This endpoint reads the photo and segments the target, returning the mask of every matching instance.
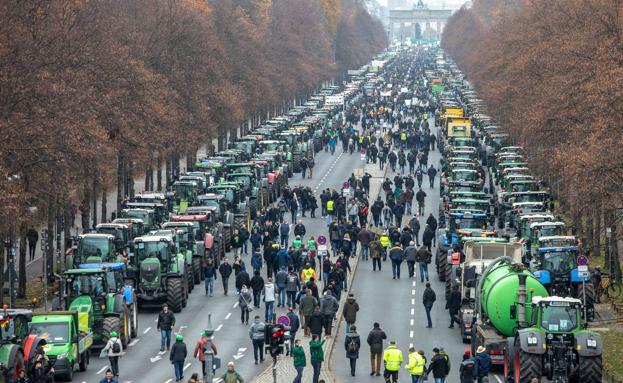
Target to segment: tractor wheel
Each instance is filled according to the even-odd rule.
[[[437,259],[437,273],[440,281],[444,282],[445,280],[446,282],[446,272],[447,258],[447,254],[440,253]]]
[[[128,311],[127,305],[124,309],[120,318],[121,330],[120,336],[122,343],[123,348],[126,349],[128,344],[131,338],[130,336],[131,328],[129,309]]]
[[[70,383],[73,379],[74,371],[74,364],[70,362],[67,374],[65,375],[65,379],[63,380],[70,381]]]
[[[452,264],[446,261],[444,273],[445,275],[445,279],[444,279],[446,286],[446,292],[449,293],[451,287],[452,275]]]
[[[536,354],[532,354],[519,350],[515,353],[514,370],[514,383],[530,383],[535,376],[540,382],[542,370],[542,362],[540,356]]]
[[[79,364],[79,371],[83,372],[87,371],[87,369],[89,362],[89,352],[87,351],[85,352],[84,352],[80,359]]]
[[[136,295],[134,295],[133,299],[133,303],[130,309],[131,326],[131,330],[130,333],[132,338],[136,338],[138,334],[138,303]]]
[[[121,319],[117,317],[107,317],[103,319],[102,334],[103,342],[106,344],[111,337],[110,335],[113,331],[118,333],[120,339],[122,339],[120,332],[121,332]]]
[[[10,351],[9,355],[8,364],[6,372],[7,382],[12,381],[18,378],[18,374],[23,370],[25,370],[24,359],[23,352],[20,347],[13,345],[14,349]],[[13,350],[17,350],[14,353]]]
[[[181,312],[184,299],[184,290],[181,278],[168,278],[167,281],[167,304],[170,309],[175,313]]]
[[[602,383],[602,359],[601,355],[594,357],[587,357],[579,356],[579,377],[578,381],[584,383]]]
[[[192,260],[192,268],[194,283],[197,284],[201,283],[202,278],[201,267],[201,259],[198,257],[193,257]]]
[[[191,265],[186,265],[186,269],[187,287],[187,296],[193,290],[194,286],[194,272],[192,262]]]
[[[256,198],[254,199],[250,199],[248,204],[250,213],[250,217],[253,219],[257,217],[258,207],[259,206],[258,199]]]
[[[190,273],[187,272],[187,276],[185,282],[181,282],[183,283],[183,299],[182,306],[183,308],[187,306],[188,299],[190,292],[189,285],[189,281],[188,276],[190,276]]]
[[[581,301],[586,295],[586,305],[587,309],[592,309],[594,306],[596,297],[595,296],[595,290],[594,286],[592,282],[586,282],[583,284],[579,284],[577,291],[577,296]],[[593,318],[588,317],[587,320],[592,320]]]

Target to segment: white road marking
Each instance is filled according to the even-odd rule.
[[[213,381],[213,383],[218,383],[222,382],[222,378],[214,378]]]
[[[496,379],[499,383],[502,383],[502,381],[498,375],[494,375]]]
[[[414,305],[415,303],[415,298],[412,298],[411,301],[411,305]]]
[[[152,328],[153,327],[150,327],[146,328],[143,332],[143,334],[145,334],[151,330]]]
[[[238,306],[239,302],[235,302],[233,306],[233,308],[239,307]]]
[[[410,333],[409,337],[412,338],[414,337],[414,331],[411,330]]]
[[[413,343],[410,343],[409,346],[409,348],[413,347]]]
[[[413,281],[412,284],[413,287],[416,287],[416,281]]]
[[[183,368],[184,372],[189,366],[190,368],[191,363],[187,363]]]
[[[233,356],[234,360],[237,360],[243,357],[245,355],[243,354],[239,354],[241,353],[234,355]]]
[[[414,308],[411,308],[411,315],[414,315],[415,313],[415,312]]]
[[[411,291],[412,295],[415,295],[415,289],[412,289],[412,293]]]
[[[105,366],[101,368],[96,374],[100,374],[104,372],[104,371],[108,369],[108,366]]]
[[[128,346],[131,347],[137,344],[140,340],[141,339],[136,338],[138,339],[134,339],[130,344],[129,342]]]
[[[172,379],[168,379],[168,380],[164,382],[166,383],[170,383],[174,380]]]
[[[231,316],[232,313],[231,312],[229,313],[225,316],[225,320],[228,320]]]
[[[221,324],[214,330],[216,331],[220,331],[222,329],[223,325]]]
[[[162,355],[166,353],[168,351],[160,351],[159,350],[158,355]]]
[[[151,363],[154,363],[162,359],[163,358],[159,355],[154,356],[156,357],[151,357],[150,360]]]
[[[413,326],[414,324],[414,319],[412,319],[414,318],[410,319],[410,326]]]
[[[155,322],[159,321],[158,320],[157,317],[154,321]]]

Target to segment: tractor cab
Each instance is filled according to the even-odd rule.
[[[179,180],[174,182],[172,186],[172,190],[174,194],[174,203],[181,209],[182,204],[190,205],[195,202],[196,197],[200,192],[200,185],[197,181],[193,180]]]
[[[78,235],[75,249],[68,258],[67,263],[68,267],[75,267],[84,263],[91,263],[114,262],[120,261],[120,258],[117,252],[117,247],[115,241],[115,236],[108,234],[101,234],[90,233],[86,234]]]
[[[96,226],[96,232],[99,234],[106,234],[114,236],[114,242],[116,250],[119,253],[129,254],[131,251],[133,243],[132,241],[133,237],[131,228],[128,225],[119,223],[101,223]]]
[[[143,219],[133,218],[117,218],[111,222],[114,224],[124,224],[130,228],[131,236],[131,240],[142,235],[145,233],[144,224]]]
[[[143,220],[143,229],[144,233],[149,231],[156,227],[155,218],[155,211],[151,209],[137,208],[132,208],[128,209],[122,209],[118,216],[121,218],[135,218]]]

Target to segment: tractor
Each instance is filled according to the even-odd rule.
[[[7,309],[6,304],[0,312],[0,382],[12,382],[22,370],[29,371],[34,367],[31,365],[38,347],[46,344],[45,340],[35,335],[29,335],[28,330],[28,325],[32,319],[33,314],[31,310],[15,309]]]

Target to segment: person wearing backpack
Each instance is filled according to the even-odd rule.
[[[345,336],[345,340],[344,344],[346,352],[346,357],[349,359],[350,363],[351,376],[355,376],[356,362],[359,357],[359,350],[361,346],[361,342],[359,334],[356,331],[356,325],[351,325],[349,330]]]
[[[121,340],[119,339],[116,331],[110,332],[110,337],[106,345],[102,350],[102,353],[107,353],[110,363],[110,364],[114,377],[119,377],[119,370],[118,361],[123,351]]]
[[[459,368],[459,373],[460,383],[474,383],[477,376],[477,370],[475,360],[471,356],[471,350],[467,349],[462,358],[462,362]]]

